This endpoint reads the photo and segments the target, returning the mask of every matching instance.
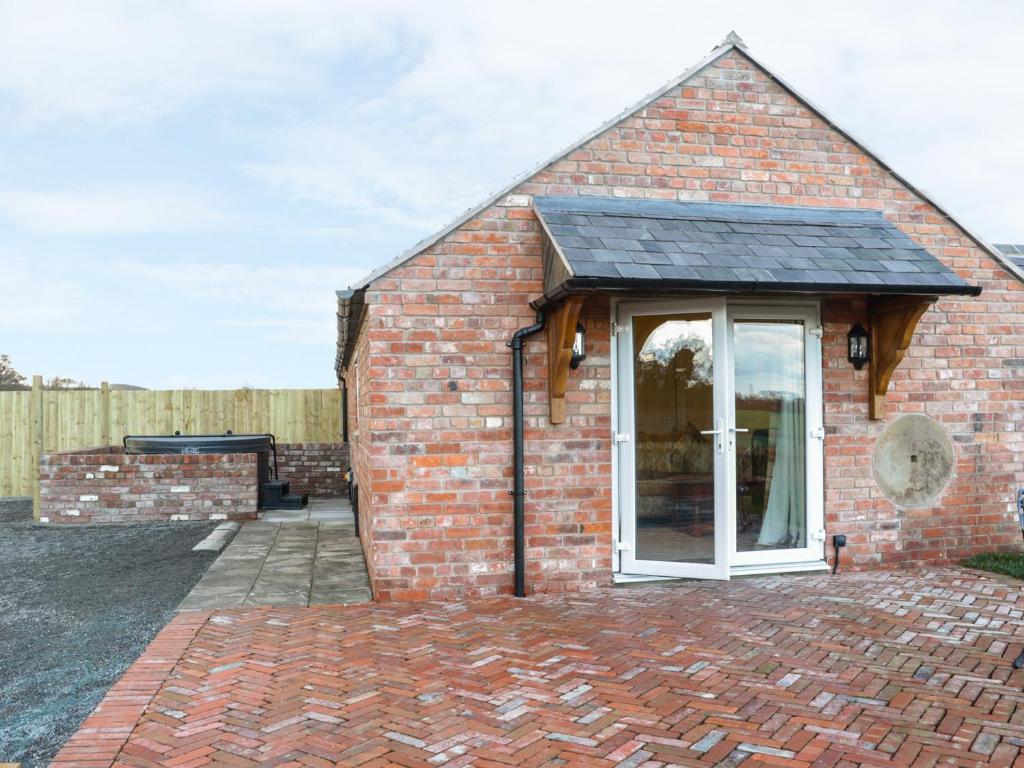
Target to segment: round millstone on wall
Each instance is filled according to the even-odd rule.
[[[932,418],[918,414],[908,414],[898,418],[886,428],[878,439],[873,456],[872,465],[875,481],[887,498],[899,507],[930,507],[941,495],[953,474],[955,459],[953,444],[941,425]]]

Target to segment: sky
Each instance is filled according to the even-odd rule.
[[[342,2],[338,0],[159,0],[155,2],[0,0],[0,348],[21,372],[160,388],[334,387],[335,289],[345,287],[697,62],[734,28],[758,56],[833,119],[991,242],[1024,242],[1024,154],[1019,137],[1024,120],[1024,58],[1017,52],[1024,29],[1024,4],[1017,2],[644,2]]]

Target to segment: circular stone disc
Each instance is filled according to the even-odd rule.
[[[929,507],[940,495],[951,478],[954,466],[954,448],[947,434],[938,422],[924,415],[910,414],[900,417],[887,427],[879,438],[873,456],[873,472],[876,483],[890,501],[901,507]]]

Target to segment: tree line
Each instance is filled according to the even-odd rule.
[[[0,390],[27,390],[31,388],[25,376],[17,371],[7,354],[0,354]],[[69,390],[80,389],[94,389],[85,382],[66,377],[54,376],[44,382],[44,388],[49,389]]]

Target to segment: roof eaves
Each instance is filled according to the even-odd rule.
[[[545,304],[560,301],[567,295],[602,292],[609,293],[619,291],[630,294],[670,295],[675,292],[688,291],[697,294],[709,293],[764,294],[806,294],[819,296],[840,295],[917,295],[978,296],[983,292],[981,286],[944,284],[881,284],[868,286],[839,283],[770,282],[715,280],[609,278],[574,277],[561,286],[557,294],[543,296],[530,303],[536,308]]]
[[[339,311],[337,315],[339,321],[338,330],[338,341],[336,350],[335,367],[336,373],[340,376],[343,371],[347,370],[366,314],[365,297],[365,289],[336,290]],[[339,310],[345,309],[344,314]]]
[[[778,74],[762,60],[754,55],[745,47],[736,47],[740,52],[772,78],[781,87],[814,112],[833,129],[843,136],[862,151],[920,198],[931,205],[951,223],[963,231],[980,247],[987,252],[1008,271],[1024,282],[1024,269],[1014,263],[997,248],[961,221],[931,195],[922,190],[897,171],[883,158],[847,130],[838,125],[814,102],[809,99]]]
[[[420,241],[390,261],[370,273],[350,288],[357,289],[363,288],[433,245],[507,195],[518,186],[548,166],[560,160],[639,110],[650,104],[672,89],[677,87],[732,50],[745,50],[742,46],[727,39],[722,45],[718,46],[704,59],[680,75],[625,109],[556,154],[517,176],[508,184],[439,230]]]

